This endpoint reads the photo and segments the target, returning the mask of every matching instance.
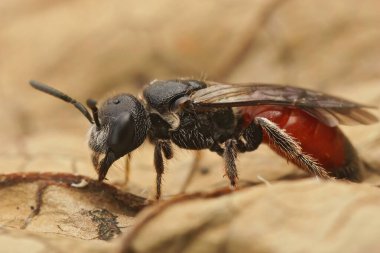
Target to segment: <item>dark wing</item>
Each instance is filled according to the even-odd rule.
[[[301,109],[330,126],[335,126],[339,124],[351,125],[358,124],[369,124],[379,121],[376,117],[365,109],[374,108],[360,104],[319,92],[290,86],[286,86],[267,84],[223,84],[212,82],[207,82],[208,86],[193,93],[190,98],[195,108],[230,107],[265,105],[279,105],[291,107],[296,107]]]

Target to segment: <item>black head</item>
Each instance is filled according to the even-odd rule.
[[[98,110],[96,105],[96,101],[90,99],[86,102],[92,112],[92,116],[83,105],[67,95],[53,88],[35,81],[29,83],[35,88],[72,104],[89,120],[92,125],[90,131],[89,146],[93,152],[93,163],[99,175],[99,180],[103,180],[113,162],[136,149],[142,144],[146,137],[150,124],[148,114],[140,101],[130,94],[120,94],[110,98],[105,101]],[[98,160],[100,154],[106,154],[99,164]]]
[[[111,166],[114,161],[136,149],[143,143],[147,135],[148,130],[150,126],[149,116],[145,109],[138,99],[129,94],[120,94],[106,100],[99,109],[98,114],[99,127],[96,124],[91,127],[89,145],[92,150],[96,153],[105,153],[105,158],[100,162],[99,173],[99,180],[104,179],[110,166]]]

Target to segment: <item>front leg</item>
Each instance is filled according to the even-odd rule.
[[[163,153],[166,159],[170,159],[174,156],[173,155],[171,144],[169,141],[162,141],[160,140],[155,142],[154,157],[154,164],[156,171],[157,175],[156,176],[156,200],[160,199],[161,195],[161,188],[162,176],[164,172],[164,160],[162,155]]]
[[[131,153],[130,153],[126,155],[125,162],[125,177],[124,186],[126,187],[128,183],[130,178],[131,162]]]

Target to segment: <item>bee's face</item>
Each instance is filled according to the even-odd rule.
[[[93,151],[97,158],[101,153],[106,155],[103,160],[109,159],[110,156],[114,161],[131,152],[140,146],[146,138],[150,123],[148,114],[142,104],[134,96],[127,94],[120,94],[106,100],[101,106],[99,110],[99,118],[100,126],[92,125],[90,129],[89,146]],[[101,174],[103,170],[108,170],[108,168],[100,168]],[[100,166],[103,167],[104,162],[100,162]],[[113,163],[108,162],[110,166]],[[97,160],[94,164],[98,164]]]

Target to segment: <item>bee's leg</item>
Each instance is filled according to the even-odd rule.
[[[195,154],[191,168],[185,180],[185,181],[180,190],[180,193],[184,193],[192,180],[197,170],[198,172],[199,168],[200,162],[202,155],[201,150],[197,150],[196,149]]]
[[[238,174],[235,161],[237,157],[237,141],[234,139],[230,139],[225,142],[225,147],[223,155],[224,160],[225,164],[225,171],[230,181],[232,187],[236,187],[237,182],[238,178]]]
[[[164,171],[164,163],[162,155],[161,146],[158,141],[155,146],[154,153],[154,164],[156,172],[156,198],[157,200],[160,199],[161,193],[161,183],[162,175]]]
[[[294,138],[287,134],[283,129],[279,128],[276,124],[265,118],[257,117],[255,119],[255,123],[260,126],[267,135],[269,139],[269,145],[277,151],[283,156],[290,160],[311,174],[321,178],[331,178],[326,170],[320,166],[316,160],[312,157],[302,152],[302,148],[301,147]]]
[[[242,153],[256,150],[258,147],[262,142],[263,137],[262,130],[260,126],[253,122],[243,131],[240,137],[237,141],[237,146],[238,152]]]
[[[230,139],[225,142],[225,148],[223,153],[223,157],[225,162],[225,166],[226,174],[230,181],[232,186],[235,187],[238,179],[238,173],[236,167],[235,161],[237,156],[237,152],[243,153],[248,151],[252,151],[256,149],[262,141],[262,130],[257,124],[253,123],[245,129],[239,139]]]
[[[130,167],[131,161],[131,153],[130,153],[125,156],[125,177],[124,186],[127,186],[128,183],[130,178],[130,169],[131,165]]]
[[[216,153],[220,156],[223,157],[224,151],[224,150],[218,143],[214,143],[212,147],[209,150]]]
[[[162,149],[163,153],[165,157],[165,158],[169,160],[169,159],[173,158],[173,151],[172,146],[170,141],[161,141]]]
[[[165,158],[170,160],[173,156],[172,147],[171,148],[171,143],[167,141],[156,141],[155,143],[154,156],[154,164],[156,171],[157,175],[156,176],[156,200],[160,199],[161,195],[161,189],[162,175],[164,172],[164,162],[162,154],[164,154]]]

